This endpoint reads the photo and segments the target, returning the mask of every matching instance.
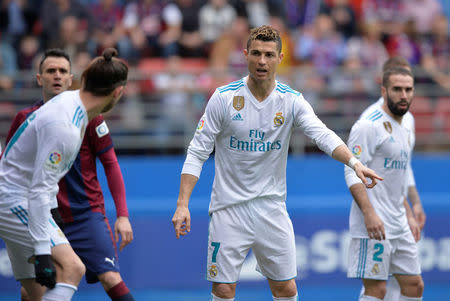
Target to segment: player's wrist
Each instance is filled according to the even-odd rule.
[[[355,169],[355,165],[358,163],[361,163],[357,158],[353,157],[351,157],[348,162],[347,165],[348,166],[354,170]]]

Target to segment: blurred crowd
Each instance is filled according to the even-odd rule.
[[[333,93],[352,91],[353,95],[377,93],[381,66],[388,57],[400,55],[413,65],[419,83],[431,84],[445,94],[450,93],[450,50],[449,29],[450,1],[446,0],[172,0],[0,0],[0,91],[20,90],[25,85],[17,75],[22,71],[36,71],[36,65],[43,50],[55,47],[65,49],[72,58],[72,72],[77,76],[91,58],[100,54],[105,47],[116,47],[123,58],[139,72],[135,76],[141,80],[139,84],[131,83],[128,90],[126,109],[142,115],[141,104],[137,99],[146,93],[162,93],[160,111],[168,110],[173,116],[173,126],[179,128],[187,109],[180,105],[178,112],[173,112],[173,105],[186,103],[189,97],[190,107],[200,107],[216,87],[246,74],[246,63],[242,51],[245,46],[250,28],[269,23],[282,33],[284,58],[278,72],[282,80],[303,92],[312,104],[324,88]],[[130,127],[142,128],[138,117],[128,120]],[[205,98],[196,103],[197,91]]]

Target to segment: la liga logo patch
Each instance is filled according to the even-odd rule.
[[[202,117],[198,123],[197,128],[198,131],[201,131],[203,128],[205,124],[205,117]]]
[[[359,145],[355,145],[352,149],[352,153],[356,156],[360,156],[362,151],[362,147]]]
[[[50,154],[49,159],[50,163],[55,164],[59,164],[61,161],[62,157],[60,153],[58,152],[54,152]]]
[[[45,168],[49,170],[56,171],[58,170],[60,163],[62,160],[62,156],[61,152],[57,151],[52,151],[49,155],[47,160],[45,162]]]

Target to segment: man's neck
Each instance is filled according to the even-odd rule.
[[[275,80],[269,81],[257,81],[253,79],[249,76],[247,84],[249,88],[249,89],[255,98],[260,102],[264,101],[271,93],[272,92],[274,88],[276,83]]]

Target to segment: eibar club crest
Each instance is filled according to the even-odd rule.
[[[383,123],[384,127],[388,133],[392,133],[392,126],[390,122],[388,121],[384,122]]]
[[[276,115],[274,119],[274,125],[278,127],[279,126],[281,126],[284,122],[285,120],[283,116],[282,117],[282,112],[278,112],[277,114],[276,112]]]
[[[244,108],[245,103],[244,96],[234,96],[233,99],[233,107],[238,111],[239,111]]]

